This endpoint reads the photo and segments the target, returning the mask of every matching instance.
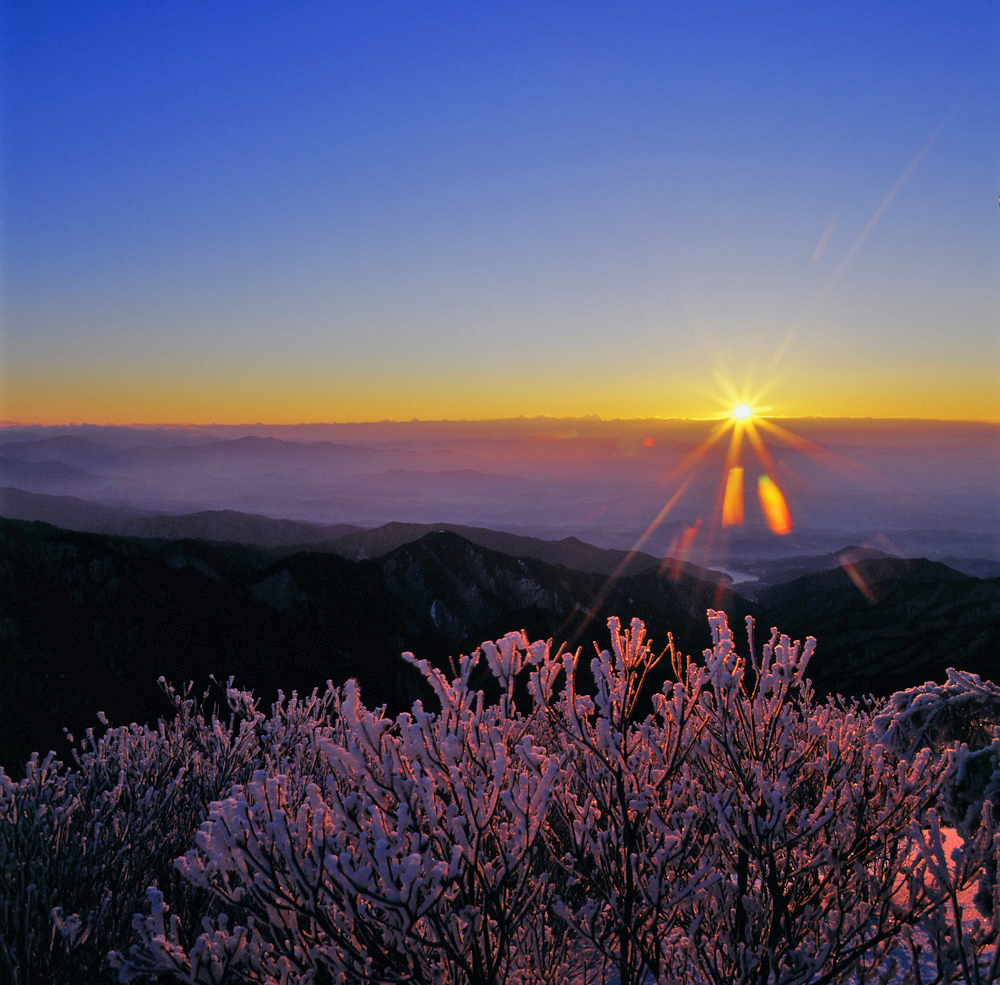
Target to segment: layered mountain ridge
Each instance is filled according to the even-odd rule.
[[[745,616],[755,616],[759,646],[773,624],[796,639],[811,633],[820,640],[810,671],[818,690],[849,694],[880,693],[942,677],[948,665],[1000,677],[995,644],[1000,626],[1000,580],[976,579],[934,562],[872,557],[835,570],[817,572],[761,591],[753,602],[725,585],[660,563],[617,577],[497,551],[448,530],[433,531],[372,558],[352,560],[328,551],[298,551],[195,539],[155,540],[68,531],[44,523],[0,519],[0,764],[14,773],[32,750],[59,746],[62,725],[76,731],[95,723],[101,709],[114,721],[151,720],[169,711],[155,682],[162,675],[175,683],[193,680],[199,688],[229,677],[265,696],[358,678],[367,702],[401,710],[424,694],[419,677],[399,657],[407,649],[444,667],[451,658],[516,629],[573,646],[607,645],[607,617],[643,618],[656,646],[663,647],[671,633],[679,650],[694,654],[709,645],[706,608],[726,610],[739,641]],[[567,547],[585,554],[583,542]]]

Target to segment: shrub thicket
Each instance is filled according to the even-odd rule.
[[[421,705],[393,719],[366,707],[354,682],[306,697],[280,698],[268,714],[248,693],[228,688],[224,715],[163,683],[178,713],[156,727],[109,727],[79,744],[71,764],[35,756],[15,783],[0,771],[0,977],[17,985],[37,982],[469,983],[618,982],[702,983],[983,982],[998,979],[998,838],[991,803],[1000,795],[1000,689],[971,675],[950,671],[948,683],[901,692],[887,702],[815,701],[805,672],[814,641],[801,646],[775,633],[759,653],[738,654],[724,614],[709,611],[714,646],[697,661],[675,654],[672,645],[657,658],[640,623],[610,620],[611,648],[590,660],[591,688],[581,685],[581,653],[554,652],[516,632],[461,658],[450,676],[411,655],[404,655],[426,677],[439,707]],[[670,655],[674,679],[653,697],[651,714],[640,717],[639,694],[658,660]],[[469,677],[483,661],[498,684],[499,698],[489,702]]]

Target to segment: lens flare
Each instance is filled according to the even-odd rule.
[[[770,530],[777,535],[785,535],[791,531],[792,525],[790,514],[784,497],[780,489],[768,475],[764,474],[758,478],[758,496],[764,516]]]
[[[857,561],[864,559],[862,554],[849,550],[840,554],[837,559],[844,571],[868,602],[873,605],[877,604],[878,600],[872,588],[868,585],[863,576],[856,566]]]
[[[851,580],[870,604],[876,604],[877,600],[875,596],[861,574],[857,569],[853,563],[847,562],[842,565],[844,570]]]
[[[706,566],[720,550],[727,553],[732,537],[728,534],[717,540],[719,529],[743,525],[745,505],[743,455],[744,435],[757,462],[757,492],[762,514],[771,533],[781,536],[791,533],[793,526],[789,506],[773,475],[779,476],[782,482],[795,482],[795,476],[783,460],[776,461],[764,440],[774,439],[826,466],[858,477],[876,477],[876,473],[790,431],[762,416],[771,409],[760,403],[770,386],[754,392],[746,388],[740,390],[721,377],[717,378],[723,392],[719,415],[705,439],[686,454],[662,479],[663,484],[681,483],[604,584],[587,609],[578,609],[556,633],[572,647],[606,601],[615,583],[692,483],[696,469],[706,456],[729,435],[710,523],[703,538],[699,536],[701,518],[672,541],[657,573],[678,581],[698,537],[702,566]],[[851,560],[841,559],[843,568],[865,597],[874,602],[876,597]],[[715,607],[721,607],[727,583],[724,577],[719,583]],[[648,436],[641,443],[648,449],[657,442]],[[774,363],[792,338],[791,334]]]
[[[742,525],[744,521],[744,493],[743,489],[744,469],[740,467],[731,467],[728,473],[723,504],[722,517],[722,523],[723,527]]]
[[[622,575],[631,561],[673,508],[689,486],[693,479],[689,476],[682,484],[649,525],[607,580],[602,588],[595,596],[589,608],[581,613],[575,611],[564,623],[556,635],[566,639],[568,645],[572,645],[594,617],[616,582]],[[575,621],[577,625],[573,632],[569,634],[569,628]]]
[[[672,543],[657,573],[661,575],[667,572],[671,582],[679,582],[682,569],[682,565],[689,560],[691,548],[703,521],[699,518],[694,525],[687,527],[683,534]]]

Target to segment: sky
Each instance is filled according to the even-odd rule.
[[[997,2],[587,3],[313,3],[238,2],[42,3],[0,3],[0,419],[28,423],[222,423],[504,418],[520,416],[711,417],[739,401],[773,416],[897,417],[1000,421],[1000,8]]]

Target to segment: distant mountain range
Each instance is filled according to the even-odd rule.
[[[74,530],[169,540],[188,538],[273,548],[272,557],[308,549],[338,554],[354,561],[380,557],[433,531],[451,531],[478,545],[513,556],[527,557],[588,572],[630,574],[660,567],[662,559],[645,553],[599,548],[572,537],[551,541],[493,530],[446,523],[426,524],[392,522],[370,530],[347,524],[322,525],[271,518],[229,510],[196,512],[182,515],[144,514],[129,508],[118,509],[67,496],[53,496],[0,487],[0,516],[16,519],[37,520]],[[681,563],[680,567],[691,575],[709,579],[719,577],[697,566]]]
[[[115,531],[124,535],[155,539],[175,540],[189,538],[226,543],[234,543],[276,548],[289,548],[318,547],[362,529],[351,524],[335,524],[323,525],[271,518],[229,510],[204,511],[176,516],[164,515],[132,519],[119,525]]]
[[[305,549],[328,551],[355,560],[376,558],[434,531],[449,530],[478,545],[514,556],[524,556],[580,570],[608,574],[635,574],[660,567],[664,560],[647,553],[597,547],[574,537],[549,540],[463,524],[391,522],[370,530],[350,524],[320,524],[269,517],[232,510],[206,510],[176,515],[124,506],[109,506],[70,496],[47,495],[9,487],[0,489],[0,517],[43,521],[65,529],[169,540],[189,538],[270,548],[274,558]],[[839,568],[846,551],[854,558],[889,556],[882,551],[867,548],[849,547],[834,552],[788,557],[764,557],[753,560],[740,559],[735,565],[754,580],[736,584],[736,590],[753,599],[762,588],[804,575]],[[1000,560],[948,557],[942,561],[956,570],[982,578],[1000,577]],[[677,566],[696,577],[717,581],[719,573],[691,563],[670,561],[669,567]]]
[[[78,733],[103,709],[113,721],[152,720],[167,710],[154,682],[162,674],[173,682],[235,679],[266,697],[358,677],[366,702],[401,710],[419,696],[428,699],[420,680],[398,657],[407,648],[445,667],[449,658],[514,629],[576,645],[606,644],[608,615],[643,618],[656,645],[664,646],[670,631],[682,652],[696,653],[710,644],[705,609],[723,608],[740,640],[745,615],[755,615],[760,644],[773,624],[796,639],[813,634],[820,642],[809,672],[821,692],[881,693],[942,677],[949,665],[1000,678],[1000,580],[976,579],[934,562],[871,557],[760,590],[757,601],[683,570],[662,569],[660,561],[612,580],[607,572],[554,565],[520,550],[508,554],[445,529],[423,534],[406,524],[340,537],[379,556],[355,561],[332,552],[187,539],[146,539],[69,531],[43,523],[0,519],[0,765],[15,772],[31,750],[58,746],[62,725]],[[547,542],[496,534],[507,545],[528,546],[583,563],[619,566],[624,552],[602,552],[578,541]],[[237,515],[237,529],[256,529]],[[177,518],[132,517],[135,522]],[[415,532],[419,539],[393,544]]]
[[[190,463],[234,460],[246,462],[263,459],[271,461],[313,461],[326,458],[348,458],[364,461],[380,455],[379,450],[362,446],[325,441],[311,442],[291,442],[272,437],[249,435],[237,438],[178,444],[139,444],[131,447],[119,448],[80,436],[65,435],[41,439],[0,442],[0,455],[9,460],[39,462],[54,459],[89,470],[97,471],[143,466],[173,467]]]
[[[25,461],[14,458],[0,457],[0,482],[44,486],[51,486],[67,483],[76,486],[90,484],[98,481],[98,477],[84,470],[57,460]]]
[[[744,525],[718,533],[712,520],[719,479],[725,466],[725,442],[702,446],[710,424],[696,421],[605,421],[581,418],[570,421],[514,419],[496,422],[387,422],[353,425],[193,427],[0,426],[0,485],[41,494],[75,497],[109,507],[127,506],[137,516],[225,512],[311,523],[297,545],[289,542],[290,530],[271,535],[240,532],[238,516],[217,532],[207,516],[197,536],[263,540],[271,548],[318,545],[339,535],[314,529],[341,523],[368,530],[399,520],[439,529],[441,519],[468,529],[489,529],[558,542],[571,535],[602,548],[628,550],[678,489],[681,473],[696,459],[699,465],[684,480],[684,491],[646,540],[643,550],[656,557],[672,554],[691,527],[700,529],[694,562],[746,571],[746,563],[830,554],[848,543],[869,544],[895,556],[961,559],[966,570],[980,560],[1000,562],[1000,426],[952,422],[785,421],[816,448],[851,461],[837,470],[794,447],[772,448],[794,525],[788,535],[775,537],[750,494]],[[114,532],[157,536],[153,528],[120,529]],[[748,459],[747,483],[755,482],[759,468]],[[186,532],[174,524],[164,536]]]
[[[362,530],[350,524],[323,525],[272,518],[229,510],[202,511],[180,515],[168,515],[126,507],[112,507],[68,496],[44,495],[9,487],[0,489],[0,516],[16,519],[37,520],[72,530],[169,540],[190,538],[267,547],[301,547],[323,543]]]

